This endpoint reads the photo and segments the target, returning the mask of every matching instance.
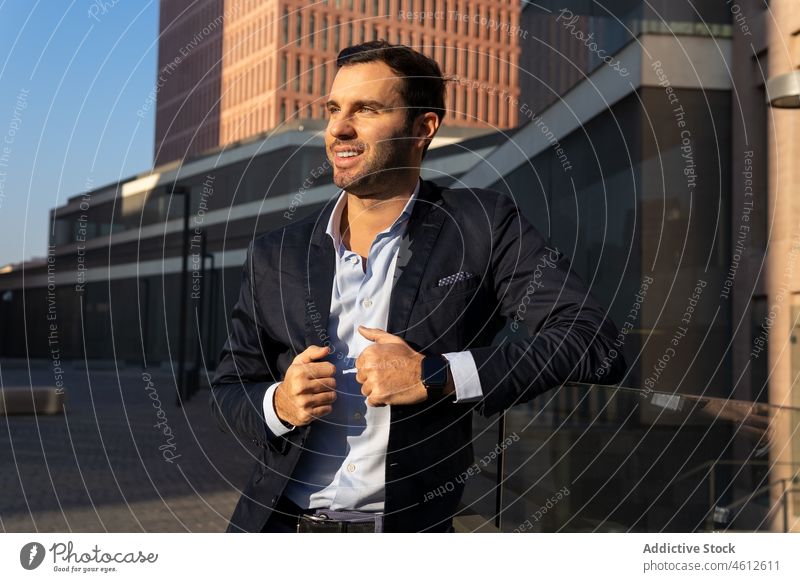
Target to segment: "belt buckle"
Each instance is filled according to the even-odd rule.
[[[297,533],[324,533],[328,532],[335,533],[340,533],[346,531],[344,522],[332,519],[325,513],[317,514],[301,514],[298,516],[297,529]]]

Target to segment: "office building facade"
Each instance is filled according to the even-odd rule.
[[[341,48],[376,39],[408,45],[437,60],[444,73],[453,79],[447,98],[448,124],[454,127],[514,128],[518,122],[517,112],[502,96],[518,97],[520,43],[526,35],[519,25],[521,3],[514,0],[328,0],[312,3],[295,0],[203,0],[188,5],[177,0],[161,1],[155,156],[156,164],[192,157],[208,149],[244,141],[274,129],[289,121],[325,118],[325,98],[336,71],[335,59]],[[491,93],[471,90],[481,85],[494,87]]]

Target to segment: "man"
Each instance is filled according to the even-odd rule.
[[[617,331],[563,257],[520,215],[512,198],[488,190],[444,189],[419,178],[419,166],[443,119],[445,84],[436,62],[407,47],[374,41],[343,50],[327,103],[326,149],[340,194],[315,215],[256,238],[248,250],[238,301],[233,309],[230,332],[212,385],[212,408],[221,425],[260,447],[260,459],[231,519],[229,531],[449,531],[464,487],[455,480],[473,461],[471,442],[472,411],[488,416],[528,400],[568,380],[617,383],[626,369],[623,359],[607,357]],[[490,345],[507,320],[526,333]]]

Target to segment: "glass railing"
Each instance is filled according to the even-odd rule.
[[[491,422],[476,416],[474,431],[475,463],[465,480],[464,511],[472,528],[508,532],[588,532],[603,531],[682,532],[735,530],[754,531],[800,531],[800,464],[791,460],[792,450],[797,450],[799,409],[737,400],[585,384],[568,384],[513,409]]]

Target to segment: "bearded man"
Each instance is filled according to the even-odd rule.
[[[445,115],[445,82],[437,62],[408,47],[376,40],[342,50],[337,59],[338,70],[327,99],[326,152],[340,193],[317,214],[256,238],[249,246],[239,296],[231,317],[231,331],[212,382],[211,406],[221,426],[258,445],[261,455],[230,521],[228,531],[269,532],[449,532],[464,488],[458,478],[472,463],[472,413],[490,416],[568,381],[616,383],[625,372],[625,361],[610,348],[618,331],[563,257],[522,217],[511,197],[490,190],[443,188],[420,178],[420,164]],[[507,320],[526,332],[492,346]]]

